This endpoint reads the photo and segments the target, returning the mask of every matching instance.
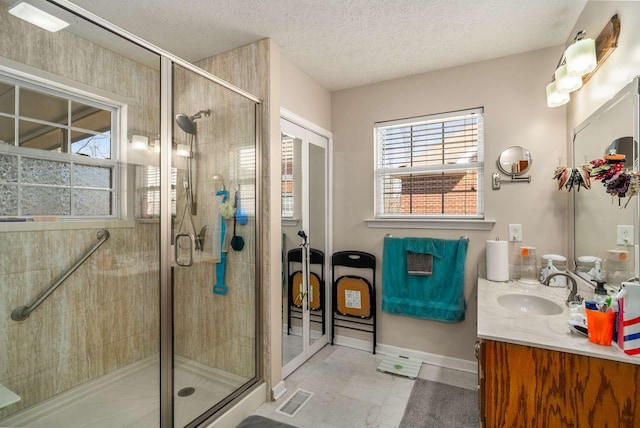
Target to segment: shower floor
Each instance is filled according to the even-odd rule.
[[[158,356],[147,358],[46,400],[0,421],[0,427],[69,428],[157,428],[159,424],[159,367]],[[248,379],[204,366],[193,361],[177,357],[174,372],[175,392],[188,386],[196,389],[192,395],[184,397],[174,394],[174,415],[176,428],[184,426],[245,383]]]

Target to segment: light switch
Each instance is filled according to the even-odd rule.
[[[632,225],[617,225],[617,245],[634,245],[634,230]]]
[[[508,241],[511,242],[522,242],[523,240],[523,232],[522,225],[520,224],[509,224],[509,230]]]

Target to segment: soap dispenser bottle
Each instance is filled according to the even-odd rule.
[[[605,302],[608,296],[606,289],[604,287],[605,282],[601,279],[597,279],[593,281],[597,282],[596,283],[596,286],[594,292],[594,299],[593,299],[597,304],[601,304]]]

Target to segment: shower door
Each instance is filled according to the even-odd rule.
[[[173,265],[172,270],[173,308],[173,401],[175,426],[197,426],[254,383],[258,375],[257,299],[256,204],[257,183],[256,122],[256,103],[202,75],[179,65],[173,64],[173,127],[172,176],[174,191],[175,216],[172,222]]]
[[[327,275],[329,261],[327,231],[327,193],[327,161],[328,139],[285,119],[281,119],[282,145],[282,178],[283,282],[283,332],[282,337],[283,379],[327,343],[330,308],[330,281]]]

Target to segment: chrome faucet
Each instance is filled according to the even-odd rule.
[[[566,273],[562,272],[556,272],[549,275],[542,283],[544,285],[549,286],[550,280],[556,276],[564,276],[570,280],[571,284],[571,290],[569,294],[565,303],[568,307],[571,302],[575,301],[578,302],[583,302],[583,297],[577,294],[577,283],[575,279],[570,275]],[[569,288],[569,286],[566,287]]]

